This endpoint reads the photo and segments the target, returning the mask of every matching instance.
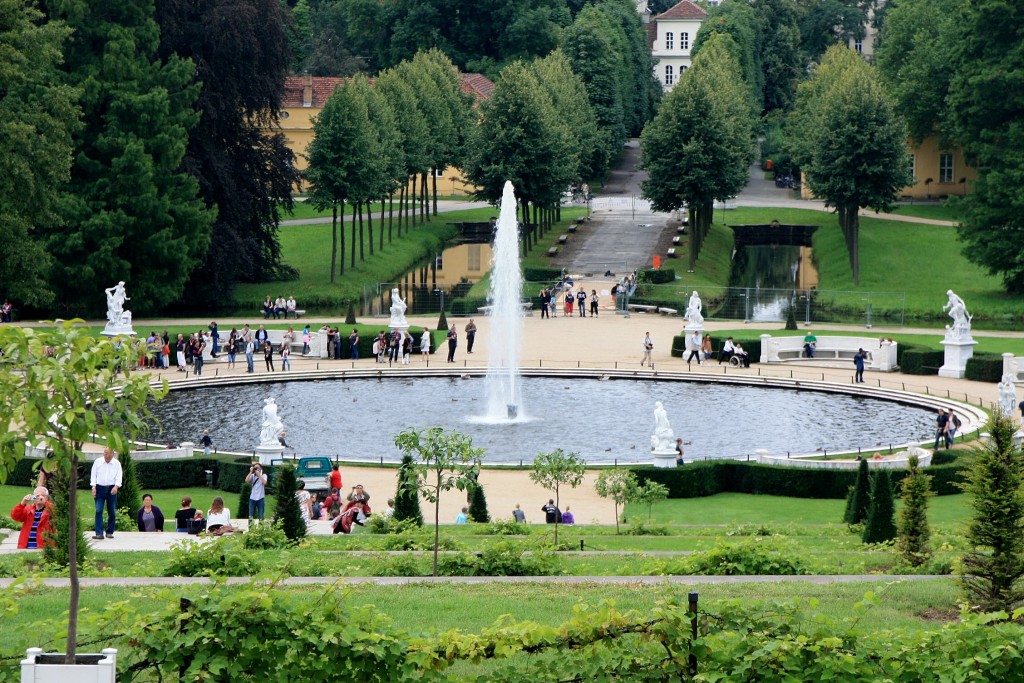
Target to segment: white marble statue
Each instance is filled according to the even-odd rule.
[[[998,385],[998,393],[999,397],[998,402],[999,410],[1006,416],[1012,416],[1017,406],[1017,397],[1012,375],[1008,374],[1004,374],[1001,381]]]
[[[273,397],[268,397],[265,401],[263,412],[263,421],[260,436],[260,447],[276,447],[280,445],[278,439],[283,429],[283,423],[278,414],[278,410],[276,402]]]
[[[946,326],[947,334],[947,338],[958,339],[969,339],[971,336],[971,321],[972,317],[968,312],[962,299],[951,290],[947,291],[948,300],[947,304],[943,306],[943,311],[948,311],[949,315],[953,321],[953,325]]]
[[[136,334],[132,328],[132,315],[130,311],[124,309],[125,302],[129,300],[126,294],[124,281],[119,281],[115,286],[105,289],[107,305],[107,322],[103,332],[106,336],[129,335]]]
[[[675,453],[675,435],[668,419],[667,413],[661,401],[656,401],[654,412],[655,424],[655,431],[651,438],[651,449],[655,452],[668,452]]]
[[[408,328],[408,323],[405,317],[405,313],[407,309],[407,305],[402,299],[398,288],[393,288],[391,294],[391,305],[390,310],[391,318],[389,326],[393,328]]]
[[[704,322],[704,318],[702,314],[702,303],[699,295],[697,291],[693,291],[689,299],[686,310],[685,317],[688,322],[688,327],[702,327]]]

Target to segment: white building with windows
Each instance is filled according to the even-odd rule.
[[[691,48],[701,26],[707,16],[707,12],[690,0],[683,0],[663,13],[653,17],[647,25],[649,45],[654,62],[654,75],[666,92],[671,90],[678,81],[681,75],[691,65]]]

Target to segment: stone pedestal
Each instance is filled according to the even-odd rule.
[[[260,445],[255,448],[256,455],[258,456],[260,464],[265,467],[272,465],[272,460],[281,460],[285,447],[278,445]]]
[[[656,450],[652,451],[653,463],[654,467],[661,468],[673,468],[677,467],[677,461],[678,454],[674,449],[670,451],[662,450]]]
[[[978,343],[969,336],[963,338],[953,339],[948,337],[940,342],[944,347],[945,352],[944,363],[938,372],[938,376],[950,378],[963,378],[965,374],[966,363],[973,355],[973,347]]]
[[[108,337],[123,336],[136,336],[136,332],[133,328],[131,320],[131,314],[126,312],[119,324],[108,322],[101,334]]]

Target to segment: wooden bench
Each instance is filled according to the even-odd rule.
[[[587,219],[584,217],[580,217],[576,219],[575,218],[574,223],[577,225],[582,225]]]
[[[567,229],[569,233],[573,233],[577,232],[578,224],[574,223],[570,225],[569,225]]]
[[[568,234],[561,234],[558,238],[558,240],[559,244],[566,244],[568,240]]]
[[[628,308],[635,311],[643,312],[652,313],[657,311],[658,307],[653,305],[629,304]]]
[[[677,236],[672,238],[672,241],[673,245],[679,246],[680,245],[682,241],[681,237]]]
[[[672,316],[678,314],[678,310],[666,307],[658,307],[656,311],[664,315],[668,315]]]
[[[676,256],[676,250],[673,246],[673,248],[669,248],[667,251],[667,257],[670,258],[675,258]]]
[[[553,257],[557,256],[559,250],[559,246],[554,246],[550,247],[547,253],[548,257]]]

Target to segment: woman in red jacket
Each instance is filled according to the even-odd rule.
[[[24,497],[22,501],[13,508],[11,512],[12,519],[22,523],[18,544],[18,549],[36,549],[41,548],[45,545],[53,545],[53,540],[49,537],[53,508],[49,501],[48,490],[42,487],[37,487],[34,493]]]

